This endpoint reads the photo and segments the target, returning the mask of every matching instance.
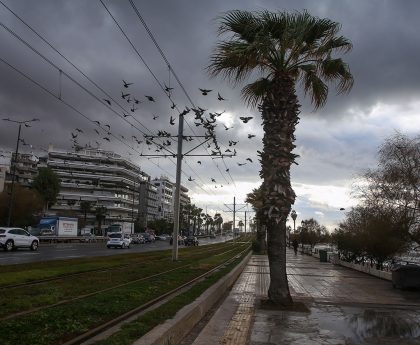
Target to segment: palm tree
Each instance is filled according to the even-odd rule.
[[[84,200],[86,201],[81,201],[79,207],[80,207],[80,211],[84,214],[84,226],[86,226],[86,224],[87,214],[91,212],[92,208],[92,203],[93,202],[89,201]]]
[[[245,202],[251,204],[256,214],[257,242],[258,251],[263,254],[266,250],[266,240],[265,221],[264,223],[265,218],[263,214],[263,210],[264,200],[262,192],[261,186],[255,189],[250,193],[247,194]]]
[[[327,85],[334,82],[338,93],[349,91],[354,83],[347,64],[335,54],[349,51],[352,46],[350,41],[342,36],[337,36],[341,25],[328,19],[322,19],[311,16],[307,11],[290,13],[284,12],[273,13],[268,11],[252,12],[234,10],[226,13],[220,18],[219,35],[231,34],[218,43],[210,59],[209,72],[212,76],[221,75],[234,84],[242,82],[252,75],[258,78],[242,88],[242,96],[249,106],[254,107],[258,106],[262,116],[264,133],[263,144],[263,152],[259,152],[261,159],[261,168],[260,175],[263,180],[262,190],[264,197],[263,211],[266,218],[268,237],[268,256],[270,268],[270,286],[268,292],[269,299],[276,304],[285,305],[292,304],[286,274],[286,220],[296,197],[290,182],[290,167],[298,155],[293,154],[295,135],[295,127],[299,120],[299,105],[295,88],[299,82],[305,93],[309,95],[315,110],[326,103],[329,89]]]
[[[221,234],[221,226],[223,223],[223,219],[220,213],[216,213],[214,216],[214,223],[217,227],[217,233],[220,234]]]
[[[102,223],[105,218],[106,218],[107,208],[103,206],[97,206],[95,210],[95,215],[96,219],[98,222],[98,232],[103,236],[104,236],[104,232],[102,230]]]

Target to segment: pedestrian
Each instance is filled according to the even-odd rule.
[[[298,242],[295,238],[292,243],[294,250],[295,255],[297,255],[298,243]]]

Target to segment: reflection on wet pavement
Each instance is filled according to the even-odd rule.
[[[311,257],[288,255],[288,276],[293,297],[305,303],[311,312],[304,312],[256,309],[250,342],[251,345],[272,345],[276,344],[303,345],[343,344],[348,345],[420,345],[420,291],[404,291],[393,289],[390,282],[329,264],[323,264]],[[265,291],[269,284],[268,268],[259,257],[257,262],[249,263],[260,266],[254,273],[259,281],[258,286],[264,286],[260,290],[260,298],[266,298]],[[247,268],[253,270],[252,266]]]

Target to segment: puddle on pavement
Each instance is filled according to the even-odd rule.
[[[346,338],[346,343],[354,345],[364,344],[370,340],[380,339],[397,340],[395,344],[399,344],[398,340],[404,339],[414,339],[420,337],[420,313],[413,310],[389,309],[378,308],[374,309],[364,308],[313,305],[311,308],[311,315],[317,319],[320,328],[334,331]]]

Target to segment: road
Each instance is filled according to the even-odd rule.
[[[27,249],[20,249],[10,252],[5,252],[0,249],[0,265],[7,265],[37,262],[41,262],[53,260],[68,259],[103,256],[117,255],[127,253],[133,253],[160,250],[167,250],[173,247],[169,245],[169,241],[156,241],[153,243],[131,245],[129,249],[107,249],[105,242],[89,243],[67,243],[49,244],[41,243],[38,251],[34,252]],[[208,238],[199,239],[201,245],[220,242],[226,239],[218,237],[215,239],[206,239]]]

